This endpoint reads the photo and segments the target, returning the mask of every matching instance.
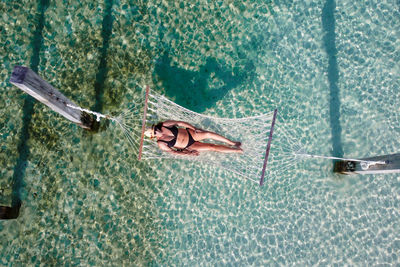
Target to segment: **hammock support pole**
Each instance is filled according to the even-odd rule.
[[[93,130],[95,122],[93,118],[87,113],[72,108],[69,106],[78,106],[70,100],[33,71],[27,67],[21,66],[15,66],[10,79],[10,83],[16,86],[37,100],[48,106],[54,111],[60,114],[72,122],[87,130]]]
[[[274,112],[273,119],[272,121],[270,130],[269,135],[266,151],[264,161],[262,172],[259,184],[261,187],[264,183],[264,180],[267,163],[269,155],[271,144],[273,133],[275,122],[276,121],[277,109],[275,109]]]
[[[145,97],[144,110],[142,124],[141,138],[140,141],[138,156],[138,158],[139,162],[141,159],[143,146],[144,138],[144,133],[146,129],[145,130],[146,124],[146,118],[147,114],[148,102],[150,88],[147,84],[146,89]]]

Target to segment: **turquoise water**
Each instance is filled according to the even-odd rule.
[[[400,239],[399,228],[400,180],[397,174],[340,176],[332,172],[332,161],[297,159],[278,160],[282,150],[300,145],[308,153],[357,158],[398,152],[400,136],[399,115],[400,7],[398,1],[269,1],[107,1],[96,3],[89,1],[71,2],[63,1],[1,1],[0,6],[1,70],[0,132],[1,140],[0,168],[1,204],[10,205],[15,184],[19,184],[22,206],[18,220],[0,221],[1,249],[0,260],[3,265],[156,265],[356,265],[399,264]],[[120,131],[112,125],[95,134],[87,133],[40,104],[36,104],[8,82],[12,69],[16,64],[29,66],[80,106],[111,114],[118,114],[143,98],[142,89],[146,84],[181,105],[200,113],[226,117],[242,117],[268,112],[278,106],[279,114],[271,164],[265,186],[261,187],[214,167],[174,161],[137,161],[131,147]]]

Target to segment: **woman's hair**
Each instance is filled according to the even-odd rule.
[[[161,129],[163,125],[163,123],[161,122],[156,125],[153,124],[152,127],[154,136],[156,133],[156,131],[161,131]]]
[[[162,126],[162,122],[160,123],[156,124],[158,125],[153,124],[149,129],[148,127],[144,133],[144,135],[152,139],[153,138],[155,137],[157,131],[161,131]]]
[[[156,131],[155,126],[156,126],[154,123],[153,125],[145,130],[144,133],[145,136],[151,138],[149,139],[153,139],[155,137]]]

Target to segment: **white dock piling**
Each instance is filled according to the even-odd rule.
[[[385,155],[367,158],[361,159],[361,161],[357,161],[345,160],[336,162],[334,167],[334,171],[339,173],[346,174],[377,174],[396,173],[400,173],[400,153],[397,154]],[[367,162],[375,162],[375,164],[367,164]]]
[[[90,115],[82,111],[70,107],[73,106],[78,107],[76,105],[60,92],[43,79],[37,74],[27,67],[21,66],[15,66],[9,82],[16,86],[36,99],[49,107],[56,112],[85,129],[92,130],[94,120]]]

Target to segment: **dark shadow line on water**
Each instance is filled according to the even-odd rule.
[[[323,37],[324,44],[328,58],[328,78],[330,93],[329,102],[330,116],[330,120],[332,139],[332,155],[336,157],[343,157],[343,150],[341,140],[341,135],[342,129],[340,123],[340,100],[339,96],[340,91],[338,86],[339,74],[337,62],[337,51],[335,43],[336,36],[335,33],[335,22],[334,13],[336,5],[334,0],[327,0],[322,10],[322,25],[324,33],[324,39]]]
[[[92,109],[98,112],[102,112],[103,107],[104,103],[103,99],[104,95],[104,84],[107,77],[108,72],[107,63],[107,56],[110,38],[112,33],[113,23],[112,8],[113,4],[113,0],[105,0],[105,7],[103,19],[102,24],[102,30],[101,35],[103,39],[102,47],[100,49],[100,60],[95,82],[94,89],[95,87],[95,103]]]
[[[22,119],[23,123],[17,149],[18,151],[18,158],[14,167],[12,193],[12,207],[1,207],[0,214],[0,218],[10,219],[17,218],[19,214],[19,209],[21,205],[21,190],[23,186],[23,178],[25,174],[28,159],[30,154],[30,150],[27,142],[30,136],[29,131],[30,126],[34,109],[35,100],[30,96],[26,95],[24,100],[23,111],[23,115]],[[43,45],[43,39],[42,32],[44,27],[45,19],[44,13],[49,6],[49,0],[38,0],[37,16],[36,19],[37,23],[35,32],[33,34],[32,44],[33,54],[30,63],[30,68],[37,73],[40,62],[40,51]]]

